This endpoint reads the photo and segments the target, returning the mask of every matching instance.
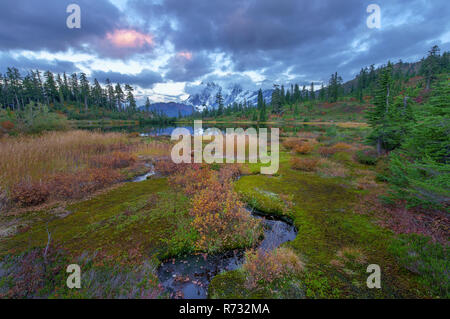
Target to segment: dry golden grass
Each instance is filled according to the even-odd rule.
[[[15,138],[7,138],[0,140],[0,180],[1,186],[8,188],[12,185],[22,181],[25,179],[37,181],[51,174],[63,172],[69,172],[76,171],[86,166],[89,161],[92,157],[104,154],[111,150],[123,148],[128,142],[126,136],[119,133],[102,133],[83,131],[71,131],[67,132],[52,132],[46,133],[40,136],[23,136]]]
[[[317,170],[318,174],[325,177],[347,177],[349,174],[349,170],[342,165],[338,163],[325,159],[320,159]]]
[[[25,136],[4,138],[0,140],[0,186],[7,189],[18,183],[25,181],[38,182],[51,175],[63,173],[73,173],[89,168],[91,163],[100,157],[106,157],[121,152],[144,156],[169,155],[170,146],[159,142],[141,143],[139,139],[133,139],[122,133],[104,133],[78,130],[65,132],[49,132],[39,136]]]

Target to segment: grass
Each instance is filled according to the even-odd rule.
[[[289,260],[301,260],[302,271],[269,277],[267,272],[259,274],[260,266],[278,268],[263,258],[248,260],[247,266],[215,276],[211,281],[209,295],[213,298],[409,298],[448,297],[448,247],[433,243],[423,236],[399,236],[390,229],[380,226],[378,216],[372,211],[380,208],[374,204],[363,214],[358,206],[367,194],[379,193],[384,188],[375,179],[379,168],[358,162],[354,155],[361,147],[360,142],[365,130],[330,127],[312,132],[286,132],[292,139],[280,153],[280,171],[274,176],[259,175],[262,164],[242,164],[239,169],[244,175],[234,183],[234,190],[247,205],[263,212],[291,220],[298,230],[297,238],[281,247],[289,251]],[[0,238],[0,270],[11,269],[35,249],[43,249],[47,242],[47,229],[52,235],[53,241],[67,252],[63,260],[78,261],[83,264],[83,280],[89,283],[86,289],[75,293],[63,289],[55,282],[46,284],[41,296],[76,298],[155,297],[160,295],[154,269],[164,259],[199,251],[198,240],[203,223],[197,223],[198,229],[192,227],[197,207],[210,207],[204,204],[193,207],[193,198],[211,204],[208,188],[188,194],[183,193],[165,178],[154,178],[143,182],[123,184],[88,199],[72,203],[53,203],[44,208],[24,211],[20,214],[0,215],[1,233],[9,235]],[[109,161],[108,154],[120,151],[133,156],[138,160],[164,156],[170,148],[169,143],[159,144],[152,139],[123,134],[80,133],[74,132],[61,133],[61,141],[50,133],[39,137],[20,137],[16,140],[8,139],[6,144],[16,145],[19,159],[26,159],[25,144],[37,150],[36,159],[52,161],[53,157],[45,157],[45,150],[55,156],[54,163],[61,171],[74,170],[75,161],[69,161],[80,155],[75,172],[81,172],[93,162],[121,167],[122,161]],[[382,289],[370,290],[366,286],[368,264],[379,264],[382,271]],[[31,167],[18,166],[23,174],[35,174],[35,179],[42,178],[54,172],[31,161]],[[292,150],[298,142],[306,139],[315,145],[309,154],[299,154]],[[8,276],[0,280],[0,294],[13,284]],[[291,164],[300,163],[300,169],[311,161],[315,163],[312,171],[297,170]],[[210,169],[222,176],[221,167],[213,165]],[[194,183],[198,174],[194,174],[185,181]],[[324,147],[332,150],[323,155],[318,151]],[[134,292],[133,287],[145,287],[138,293]],[[43,137],[53,138],[53,143],[47,143]],[[87,141],[79,141],[76,137],[87,137]],[[43,142],[42,149],[32,143]],[[214,223],[218,230],[224,223]],[[202,216],[209,212],[201,210]],[[210,196],[217,197],[217,191]],[[10,153],[9,160],[15,159]]]
[[[71,131],[67,132],[52,132],[37,136],[24,136],[0,139],[0,162],[1,186],[6,189],[26,178],[34,180],[40,180],[51,174],[59,172],[75,171],[86,166],[91,158],[100,154],[104,154],[108,148],[119,145],[125,145],[129,143],[125,135],[118,133],[102,133],[83,131]]]
[[[293,249],[305,262],[306,269],[301,276],[301,288],[306,298],[416,298],[445,296],[445,291],[429,288],[436,284],[437,274],[445,276],[445,267],[448,262],[448,252],[440,250],[440,257],[436,258],[437,246],[429,251],[427,256],[418,255],[418,259],[426,265],[425,275],[408,271],[398,253],[393,252],[391,244],[398,239],[394,232],[378,225],[376,218],[355,212],[355,206],[365,193],[366,186],[380,188],[374,181],[376,175],[369,166],[358,163],[350,156],[359,148],[344,144],[334,144],[339,141],[341,132],[337,132],[331,137],[333,153],[329,159],[321,159],[316,173],[298,171],[292,168],[290,164],[313,160],[319,157],[317,153],[300,156],[285,152],[281,153],[280,170],[277,177],[258,175],[245,176],[235,183],[235,188],[247,204],[269,214],[282,215],[290,217],[298,230],[298,236],[294,241],[284,245]],[[237,297],[243,294],[247,297],[256,297],[245,291],[245,275],[238,271],[219,275],[212,280],[210,291],[213,297],[222,298]],[[382,290],[366,288],[367,270],[368,264],[379,264],[382,270]],[[264,297],[273,298],[277,295],[269,289]],[[290,202],[289,209],[283,200],[287,195]],[[290,149],[293,144],[291,139],[287,145]],[[366,177],[363,181],[360,174]]]
[[[4,138],[0,140],[0,189],[8,195],[10,206],[34,206],[45,202],[49,199],[61,199],[80,198],[97,190],[121,180],[126,180],[149,169],[144,166],[144,162],[160,156],[167,156],[170,151],[170,145],[130,134],[118,133],[106,133],[83,131],[69,131],[67,132],[51,132],[36,136],[24,136]]]

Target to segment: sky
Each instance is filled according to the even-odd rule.
[[[374,64],[378,66],[393,61],[413,62],[421,59],[434,44],[440,45],[442,51],[450,50],[450,2],[446,0],[307,0],[59,0],[2,0],[0,7],[0,73],[5,73],[7,66],[15,66],[25,74],[30,69],[48,70],[59,73],[83,72],[103,83],[108,78],[113,82],[127,83],[135,86],[139,102],[148,96],[153,101],[182,101],[197,90],[200,83],[213,81],[225,87],[239,83],[244,89],[270,88],[274,83],[288,85],[292,84],[327,83],[331,73],[338,72],[345,81],[353,78],[362,67]],[[73,3],[79,5],[81,12],[81,28],[68,28],[66,22],[69,15],[66,8]],[[369,28],[367,6],[377,4],[381,11],[380,28]]]

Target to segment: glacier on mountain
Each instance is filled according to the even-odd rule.
[[[256,107],[258,95],[258,91],[244,90],[241,85],[235,84],[225,89],[217,83],[211,82],[201,83],[197,89],[197,92],[190,95],[188,99],[183,102],[186,104],[191,105],[201,112],[205,107],[209,109],[215,109],[219,106],[216,102],[216,97],[219,92],[222,94],[225,106],[231,105],[234,103],[240,103],[244,104],[246,102]],[[267,90],[263,90],[263,96],[267,104],[271,102],[272,88]]]

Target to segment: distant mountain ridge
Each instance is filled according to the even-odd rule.
[[[218,105],[215,98],[220,91],[223,97],[225,106],[231,105],[234,103],[244,103],[246,102],[252,105],[257,105],[258,91],[245,90],[238,84],[233,85],[227,89],[224,88],[218,84],[213,82],[208,82],[206,83],[202,82],[199,87],[199,92],[195,94],[190,95],[188,99],[183,102],[186,104],[191,105],[201,112],[205,107],[209,109],[216,109]],[[263,90],[263,96],[268,104],[270,103],[273,90],[269,89],[270,90]]]
[[[192,94],[185,100],[181,102],[157,103],[152,104],[150,110],[155,110],[163,112],[170,117],[177,117],[180,111],[183,116],[191,115],[195,111],[202,111],[205,107],[209,109],[217,109],[216,97],[219,92],[222,94],[225,106],[232,105],[233,103],[242,104],[246,102],[252,105],[257,105],[258,91],[244,90],[240,84],[234,84],[227,88],[223,87],[217,83],[213,82],[202,82],[197,88],[197,93]],[[407,72],[418,73],[421,65],[421,61],[411,63],[405,62],[395,63],[393,66],[394,72],[399,71],[406,74]],[[352,88],[357,87],[358,79],[356,75],[354,78],[342,84],[344,92],[348,93]],[[263,96],[267,104],[271,103],[273,89],[267,89],[263,91]],[[379,68],[374,71],[378,74]]]
[[[181,112],[181,116],[186,116],[191,115],[194,111],[194,109],[192,105],[188,105],[183,103],[171,102],[157,102],[159,103],[155,103],[151,104],[150,108],[147,110],[145,106],[141,106],[140,109],[148,111],[154,111],[161,112],[165,114],[169,117],[178,117]]]

